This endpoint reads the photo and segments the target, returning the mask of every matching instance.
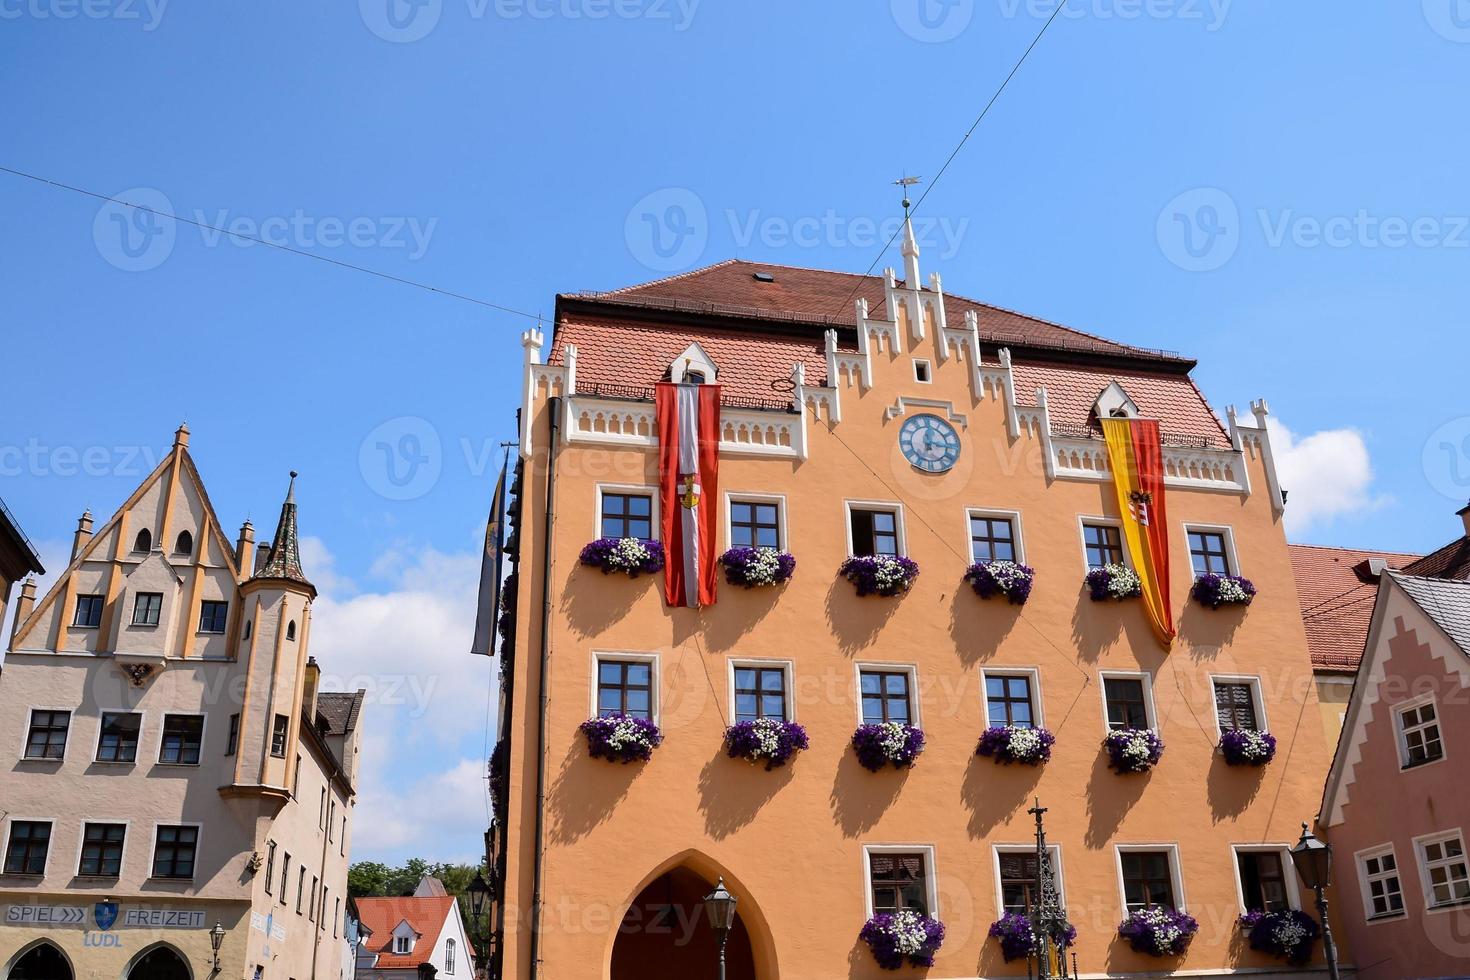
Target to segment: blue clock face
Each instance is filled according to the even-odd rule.
[[[901,427],[899,436],[900,446],[905,457],[915,468],[927,472],[935,473],[946,472],[954,466],[960,453],[960,445],[957,432],[949,422],[930,414],[920,414],[907,418]]]

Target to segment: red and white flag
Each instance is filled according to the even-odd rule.
[[[659,383],[655,391],[659,452],[662,539],[666,550],[665,595],[668,606],[697,608],[716,602],[717,568],[717,490],[720,419],[720,386]]]

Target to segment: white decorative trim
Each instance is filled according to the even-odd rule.
[[[728,717],[732,725],[737,719],[736,672],[738,668],[768,669],[779,668],[783,670],[785,680],[784,699],[786,718],[789,722],[797,720],[797,709],[794,679],[794,661],[787,659],[775,658],[727,657],[727,693]]]
[[[1012,844],[996,843],[991,846],[992,860],[992,869],[995,891],[995,906],[997,918],[1006,914],[1003,893],[1003,884],[1000,869],[1000,859],[1002,855],[1009,854],[1033,855],[1037,852],[1035,844]],[[1058,904],[1065,908],[1065,889],[1062,853],[1062,845],[1049,842],[1047,849],[1052,862],[1054,884],[1058,898]]]
[[[1121,863],[1123,853],[1150,852],[1166,851],[1169,856],[1169,866],[1176,910],[1184,913],[1188,911],[1178,845],[1174,843],[1144,843],[1114,844],[1114,850],[1120,905],[1124,915],[1128,915],[1128,904],[1126,896],[1126,886]]]
[[[870,856],[874,854],[905,854],[920,853],[924,856],[926,900],[929,916],[943,921],[939,905],[938,882],[935,844],[864,844],[861,853],[866,914],[869,919],[873,916],[871,863]]]
[[[1470,870],[1470,856],[1465,855],[1465,844],[1462,828],[1456,827],[1415,836],[1411,840],[1421,887],[1421,894],[1426,914],[1440,914],[1452,911],[1464,912],[1466,907],[1465,900],[1437,903],[1433,902],[1433,886],[1424,849],[1426,845],[1451,841],[1458,841],[1460,845],[1462,863]]]
[[[724,495],[724,524],[726,548],[733,547],[733,503],[742,503],[775,505],[777,509],[778,550],[790,552],[792,550],[789,537],[787,515],[787,498],[785,494],[725,490]]]
[[[590,709],[589,718],[594,718],[599,716],[600,666],[603,661],[614,663],[642,663],[650,666],[650,720],[656,725],[660,723],[661,707],[661,666],[660,655],[656,652],[642,652],[595,650],[591,652],[591,688],[589,693]]]
[[[1291,845],[1282,843],[1231,844],[1233,870],[1239,909],[1243,913],[1247,911],[1240,869],[1240,854],[1245,853],[1276,853],[1281,863],[1283,880],[1287,893],[1287,900],[1290,907],[1298,910],[1302,908],[1298,880],[1290,854]]]
[[[1154,700],[1152,685],[1152,676],[1150,672],[1141,670],[1126,670],[1106,669],[1099,671],[1099,691],[1102,707],[1102,728],[1105,735],[1112,730],[1108,717],[1106,687],[1105,681],[1110,678],[1140,680],[1142,685],[1146,718],[1149,729],[1157,732],[1159,728],[1159,720]]]
[[[971,518],[1005,519],[1011,523],[1013,550],[1015,554],[1014,562],[1025,565],[1025,546],[1022,515],[1019,510],[979,507],[965,507],[964,514],[963,540],[967,541],[967,551],[971,562],[976,561],[970,524]]]
[[[1234,576],[1243,576],[1235,541],[1233,527],[1229,525],[1213,524],[1194,522],[1182,522],[1182,528],[1186,551],[1189,555],[1191,572],[1193,574],[1193,555],[1189,545],[1189,533],[1216,533],[1223,536],[1225,548],[1228,574]]]
[[[687,372],[692,371],[703,373],[706,383],[716,383],[718,370],[709,356],[698,342],[693,342],[670,364],[670,380],[676,383],[685,383]]]
[[[645,495],[650,498],[651,540],[661,540],[660,505],[660,488],[653,485],[609,483],[597,483],[595,489],[593,519],[594,523],[592,540],[602,538],[603,498],[606,492],[626,494]]]
[[[895,501],[890,501],[863,499],[844,499],[844,526],[846,537],[847,556],[854,555],[852,536],[852,514],[855,509],[861,511],[892,511],[895,515],[895,533],[897,540],[897,557],[907,557],[907,552],[904,513],[903,505]]]
[[[982,668],[980,693],[983,724],[988,728],[992,726],[989,715],[988,679],[993,676],[997,678],[1014,677],[1024,677],[1028,678],[1033,727],[1044,728],[1044,700],[1042,695],[1041,676],[1038,667],[1011,667],[992,665]]]
[[[858,725],[865,724],[863,713],[862,699],[861,676],[864,671],[880,671],[890,673],[906,673],[909,678],[909,724],[914,727],[922,727],[921,716],[921,701],[917,665],[913,663],[906,663],[867,661],[854,662],[855,706]]]
[[[967,416],[955,412],[952,402],[945,400],[899,396],[893,405],[884,408],[884,420],[890,420],[908,414],[910,409],[926,409],[942,411],[949,421],[956,423],[962,428],[967,428]]]
[[[1363,903],[1365,923],[1371,926],[1379,923],[1404,919],[1408,913],[1407,901],[1405,897],[1403,869],[1397,857],[1393,841],[1361,849],[1354,854],[1355,868],[1357,872],[1360,896]],[[1376,913],[1373,908],[1370,877],[1365,866],[1368,860],[1390,855],[1394,861],[1393,877],[1398,881],[1400,900],[1403,907],[1398,912]]]
[[[1260,676],[1240,674],[1212,674],[1208,676],[1211,701],[1208,707],[1213,716],[1217,745],[1224,732],[1220,729],[1215,689],[1216,682],[1233,683],[1244,683],[1250,685],[1254,711],[1257,719],[1258,732],[1270,732]]]

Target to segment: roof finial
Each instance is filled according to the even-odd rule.
[[[898,180],[894,181],[894,185],[902,186],[904,195],[902,202],[906,223],[909,218],[912,205],[908,195],[908,188],[916,185],[922,182],[923,177],[911,177],[906,174]]]
[[[286,503],[294,503],[294,484],[299,473],[293,470],[289,472],[290,481],[288,488],[288,493],[286,499]]]

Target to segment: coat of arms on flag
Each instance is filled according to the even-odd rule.
[[[1164,648],[1169,649],[1176,634],[1171,603],[1169,577],[1170,568],[1161,438],[1157,420],[1130,418],[1103,418],[1101,422],[1108,449],[1114,484],[1123,518],[1124,535],[1138,575],[1151,625]]]
[[[720,389],[718,385],[660,383],[655,390],[659,451],[661,530],[667,556],[665,570],[665,600],[670,606],[695,608],[716,602],[717,574],[717,491],[720,420]]]

